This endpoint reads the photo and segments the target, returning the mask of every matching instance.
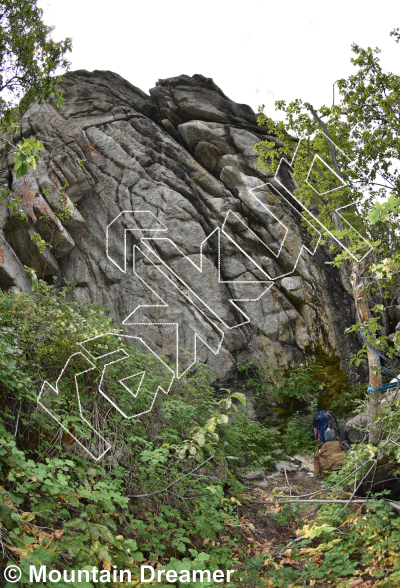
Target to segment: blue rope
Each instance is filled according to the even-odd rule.
[[[366,345],[380,357],[385,361],[386,361],[395,368],[400,371],[399,367],[393,363],[386,357],[366,341],[363,334],[363,329],[360,329],[360,334],[362,339]],[[390,388],[395,388],[398,384],[394,382],[391,382],[391,385],[385,384],[379,388],[373,388],[369,387],[368,390],[374,392],[380,392],[384,390],[388,390]],[[397,378],[398,377],[382,366],[382,369],[393,378]]]
[[[392,383],[385,384],[378,388],[368,387],[368,391],[374,391],[379,392],[388,390],[388,389],[397,387],[398,383],[399,382],[390,382]]]

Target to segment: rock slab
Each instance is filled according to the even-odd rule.
[[[81,70],[65,74],[60,85],[66,102],[62,111],[50,103],[32,106],[21,119],[21,130],[8,140],[34,136],[44,144],[37,170],[17,181],[8,148],[3,145],[0,150],[0,168],[10,169],[0,180],[9,184],[12,196],[19,197],[30,222],[20,222],[3,207],[0,211],[0,287],[30,291],[29,279],[22,269],[23,264],[33,267],[40,278],[56,276],[76,283],[75,295],[91,302],[102,302],[131,335],[141,337],[155,353],[169,357],[176,367],[176,374],[182,374],[198,359],[213,369],[218,385],[234,384],[237,361],[269,362],[288,370],[304,362],[318,345],[325,353],[340,355],[344,370],[359,344],[343,331],[355,321],[354,303],[340,282],[338,271],[325,263],[331,259],[322,247],[312,255],[300,249],[311,240],[301,225],[300,215],[282,196],[277,180],[258,168],[253,146],[263,138],[279,143],[257,124],[255,114],[249,106],[233,103],[209,77],[184,75],[159,81],[148,95],[113,72]],[[52,245],[41,254],[30,237],[38,234]],[[283,173],[281,181],[291,188],[290,174]],[[67,219],[59,217],[64,206],[72,211]]]

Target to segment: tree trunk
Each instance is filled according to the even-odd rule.
[[[363,263],[364,267],[362,271],[359,262],[352,262],[352,272],[350,277],[358,318],[362,325],[371,318],[367,297],[365,290],[358,290],[361,285],[360,280],[361,275],[366,270],[367,261]],[[380,392],[370,392],[369,397],[369,412],[368,416],[369,434],[369,443],[376,445],[379,441],[379,433],[374,421],[379,411],[380,403]],[[343,175],[337,161],[335,145],[330,136],[328,127],[318,115],[312,105],[305,103],[305,105],[311,113],[315,121],[323,131],[326,137],[334,168],[339,177],[343,179]],[[371,349],[367,346],[367,354],[369,369],[369,387],[376,388],[382,386],[382,378],[380,368],[380,357]],[[340,231],[343,230],[341,219],[337,213],[333,212],[332,217],[336,230]],[[345,237],[344,241],[345,247],[349,247],[349,242]],[[343,273],[340,275],[344,284]]]
[[[353,261],[352,268],[352,272],[350,279],[352,285],[354,297],[358,318],[362,325],[371,317],[365,290],[359,290],[360,285],[360,264]],[[379,442],[379,433],[378,429],[374,423],[374,421],[379,411],[380,403],[380,392],[369,392],[369,411],[368,415],[369,433],[369,443],[375,445]],[[382,377],[380,369],[380,358],[373,350],[367,347],[367,353],[369,369],[369,387],[377,388],[382,385]]]

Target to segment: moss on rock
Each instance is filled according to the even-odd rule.
[[[342,391],[351,389],[348,383],[348,376],[341,368],[341,358],[337,355],[330,355],[324,352],[321,347],[317,347],[313,351],[306,349],[308,358],[312,357],[314,361],[308,361],[308,366],[316,366],[314,373],[314,378],[321,383],[321,390],[318,405],[318,410],[329,409],[332,403],[338,400]]]

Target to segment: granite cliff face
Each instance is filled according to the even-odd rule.
[[[286,369],[300,364],[318,348],[331,355],[340,355],[344,370],[358,343],[343,332],[355,319],[353,301],[340,282],[338,272],[325,262],[331,259],[320,246],[314,254],[309,237],[301,224],[301,216],[282,187],[293,189],[288,169],[284,168],[276,179],[259,170],[253,144],[267,137],[264,129],[258,127],[251,107],[234,103],[209,79],[199,75],[160,80],[149,96],[114,73],[103,71],[76,71],[65,75],[61,84],[66,106],[60,111],[50,104],[33,105],[22,118],[20,132],[8,138],[15,143],[22,137],[36,136],[45,145],[36,171],[16,180],[9,148],[3,144],[0,152],[3,183],[7,182],[29,216],[29,224],[14,217],[2,202],[0,212],[0,284],[3,289],[16,288],[30,292],[30,282],[21,265],[33,266],[40,277],[54,275],[77,283],[76,296],[105,304],[119,321],[125,321],[127,334],[140,334],[156,353],[170,356],[183,371],[198,357],[213,369],[219,383],[228,383],[235,373],[235,362],[246,359],[267,360]],[[29,237],[36,232],[53,245],[42,254]],[[77,206],[68,219],[61,222],[54,214],[73,203]],[[64,197],[58,190],[68,180]]]

